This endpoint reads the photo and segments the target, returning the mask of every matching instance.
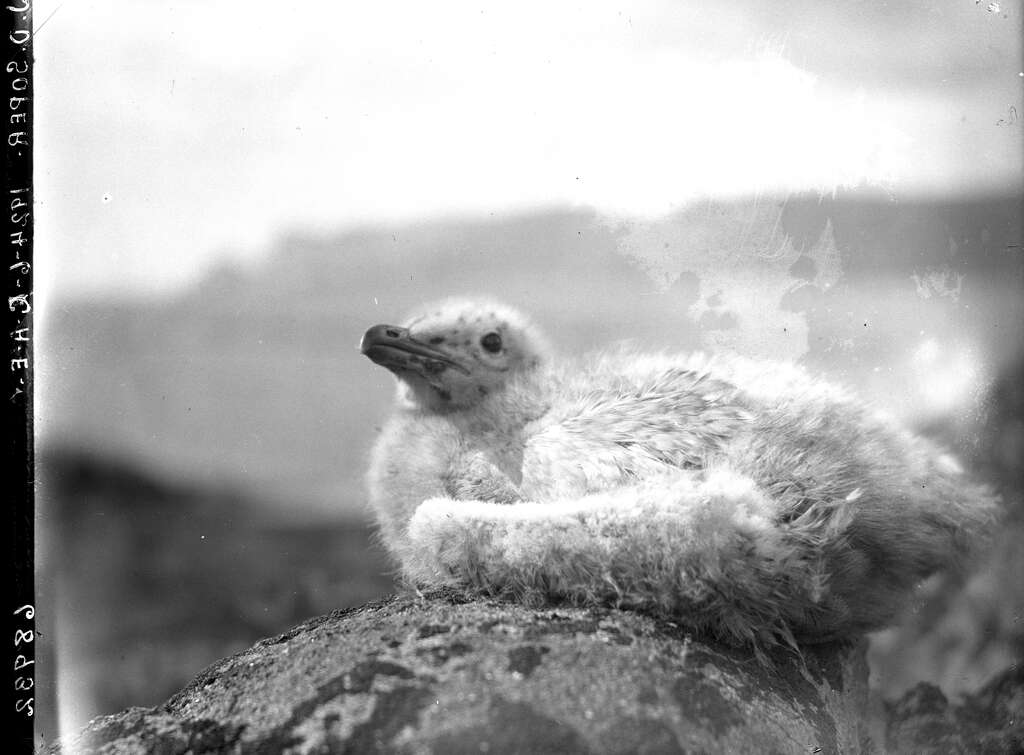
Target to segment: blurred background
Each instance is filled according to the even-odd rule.
[[[929,581],[900,624],[872,640],[872,685],[890,699],[924,679],[956,698],[1021,658],[1024,560],[1024,336],[1022,4],[959,0],[826,4],[805,0],[607,3],[375,3],[83,2],[37,2],[37,534],[40,653],[36,732],[47,739],[77,730],[95,715],[160,703],[212,661],[318,614],[392,592],[391,569],[373,540],[361,482],[370,446],[392,398],[391,377],[357,354],[362,331],[429,299],[460,293],[493,294],[532,313],[562,351],[580,352],[625,339],[653,348],[726,350],[794,361],[851,386],[919,431],[940,439],[1005,496],[1009,516],[1002,535],[973,576]]]

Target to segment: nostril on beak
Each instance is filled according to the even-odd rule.
[[[412,342],[409,336],[408,329],[398,326],[382,324],[373,326],[367,330],[362,339],[360,347],[362,353],[366,354],[376,346],[380,347],[397,348],[408,347]]]

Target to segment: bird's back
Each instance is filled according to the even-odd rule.
[[[908,589],[932,572],[958,562],[993,521],[997,508],[995,496],[963,475],[953,460],[935,445],[902,429],[895,421],[845,391],[792,365],[722,357],[638,356],[632,359],[613,353],[552,370],[547,381],[551,409],[524,432],[522,493],[529,500],[569,499],[663,476],[667,485],[677,473],[700,475],[711,469],[753,482],[772,504],[775,523],[795,552],[808,555],[808,569],[823,568],[821,579],[828,583],[827,601],[792,608],[801,614],[799,622],[825,636],[835,627],[866,629],[880,624],[897,610]]]

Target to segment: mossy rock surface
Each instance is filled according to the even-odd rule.
[[[420,596],[403,596],[319,617],[211,666],[165,704],[152,709],[134,708],[94,720],[77,739],[64,745],[64,753],[200,753],[204,752],[301,753],[695,753],[699,752],[852,753],[872,751],[865,731],[866,669],[862,645],[825,645],[805,650],[802,659],[791,651],[772,653],[766,666],[750,653],[699,641],[672,624],[627,611],[563,607],[537,609],[444,591]]]

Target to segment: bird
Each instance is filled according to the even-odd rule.
[[[451,298],[419,308],[399,326],[374,325],[361,337],[360,352],[397,378],[395,405],[372,450],[366,481],[381,540],[409,584],[428,587],[453,586],[536,605],[559,603],[612,606],[648,612],[735,645],[803,644],[852,638],[890,624],[920,581],[941,570],[964,568],[997,521],[1000,500],[989,488],[970,479],[950,453],[901,426],[890,415],[797,365],[724,354],[644,352],[622,345],[579,356],[559,356],[539,327],[517,309],[487,298]]]

